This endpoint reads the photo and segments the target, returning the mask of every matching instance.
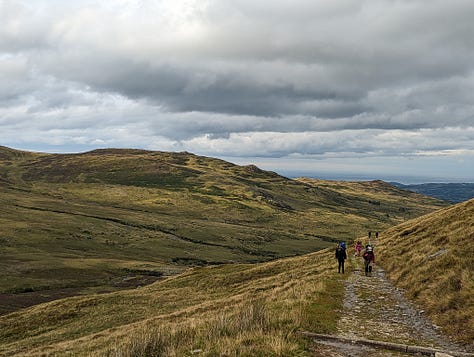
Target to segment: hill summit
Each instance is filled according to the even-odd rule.
[[[445,206],[444,202],[399,189],[382,182],[347,183],[312,180],[292,180],[252,165],[240,166],[225,161],[184,152],[175,153],[127,149],[104,149],[75,154],[52,154],[26,152],[0,147],[0,205],[2,212],[0,219],[0,267],[9,273],[0,277],[0,290],[6,303],[0,305],[0,313],[46,300],[69,295],[110,291],[146,284],[194,266],[262,262],[324,249],[340,240],[348,241],[370,230],[380,230]]]

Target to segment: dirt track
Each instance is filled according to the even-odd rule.
[[[391,284],[385,276],[383,269],[377,265],[371,276],[365,276],[361,258],[351,256],[346,274],[350,274],[345,282],[345,296],[340,318],[337,327],[337,336],[355,339],[360,338],[374,340],[429,347],[449,351],[467,351],[461,347],[455,344],[443,335],[440,328],[436,326],[424,316],[424,312],[418,309],[406,299],[402,292]],[[325,342],[324,344],[318,344],[315,352],[315,356],[355,356],[414,356],[412,354],[376,349],[371,347],[340,343]],[[334,271],[337,275],[337,265]]]

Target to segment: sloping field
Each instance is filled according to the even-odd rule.
[[[11,356],[67,355],[90,356],[158,355],[182,356],[201,355],[241,355],[245,356],[310,355],[309,345],[295,333],[299,329],[324,333],[334,333],[339,318],[343,294],[342,275],[336,274],[332,249],[306,255],[257,264],[234,264],[190,269],[184,273],[142,288],[106,294],[64,299],[26,309],[0,317],[0,355]],[[473,257],[464,249],[472,250],[474,199],[408,222],[383,232],[377,244],[377,261],[384,266],[393,281],[449,334],[465,345],[473,342]]]
[[[374,182],[347,184],[306,180],[293,180],[250,166],[239,166],[220,160],[183,153],[168,153],[138,150],[107,149],[78,154],[55,154],[31,153],[0,147],[0,268],[5,274],[0,275],[0,314],[70,294],[85,294],[110,291],[146,284],[157,279],[178,273],[189,267],[233,263],[254,263],[302,254],[326,248],[339,239],[350,240],[370,230],[380,230],[444,206],[443,202],[398,189],[383,182]]]
[[[398,286],[406,290],[408,297],[413,300],[447,333],[457,340],[466,343],[473,343],[474,337],[474,199],[407,222],[384,232],[377,250],[380,256],[379,260],[387,270],[390,279]]]
[[[37,306],[0,317],[0,356],[26,355],[31,356],[49,355],[102,356],[154,355],[187,356],[197,353],[204,356],[229,355],[256,356],[307,355],[305,343],[295,332],[299,328],[324,332],[334,331],[343,292],[342,284],[329,266],[334,264],[331,250],[271,262],[249,265],[236,264],[192,269],[183,274],[138,289],[107,294],[69,298]]]
[[[343,294],[343,286],[334,270],[333,250],[326,250],[301,256],[277,259],[331,247],[335,240],[357,238],[369,230],[383,230],[395,224],[445,206],[443,202],[397,189],[383,182],[347,183],[305,179],[291,180],[253,166],[243,167],[186,153],[162,153],[133,150],[103,150],[73,155],[33,154],[3,148],[0,152],[0,264],[4,273],[0,280],[1,296],[31,298],[29,305],[39,303],[50,292],[55,299],[68,289],[78,296],[37,305],[0,316],[0,356],[76,355],[80,356],[169,355],[245,355],[249,356],[308,355],[308,345],[294,332],[299,329],[327,333],[335,331]],[[396,284],[406,289],[409,296],[423,306],[425,311],[458,340],[466,342],[473,339],[473,256],[465,253],[473,250],[473,200],[402,224],[385,232],[377,248],[379,258]],[[149,283],[154,279],[162,279],[147,286],[124,291],[106,292]]]

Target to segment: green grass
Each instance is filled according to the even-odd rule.
[[[331,279],[326,279],[324,289],[315,296],[313,301],[305,306],[304,313],[307,317],[301,327],[307,331],[317,331],[318,333],[333,334],[337,332],[336,326],[342,310],[342,304],[344,296],[344,285],[341,283],[345,276],[336,276]]]
[[[343,295],[342,277],[334,273],[333,250],[299,255],[333,246],[334,242],[365,236],[367,230],[381,230],[445,206],[443,202],[400,190],[380,181],[349,183],[305,179],[291,180],[251,166],[243,167],[186,153],[167,153],[109,149],[74,155],[31,154],[0,147],[0,267],[4,273],[0,279],[0,292],[20,298],[49,293],[54,297],[68,289],[76,296],[18,310],[21,306],[10,306],[11,313],[0,317],[0,355],[45,355],[110,356],[159,354],[186,356],[196,351],[205,356],[228,355],[254,356],[309,355],[306,343],[296,332],[301,328],[323,333],[335,332]],[[472,202],[395,227],[382,234],[378,260],[384,262],[391,278],[452,334],[463,342],[472,337],[472,257],[460,256],[459,247],[466,245],[472,250]],[[120,291],[132,279],[163,275],[166,279],[135,289]],[[424,261],[426,255],[436,253],[445,246],[449,253]],[[402,263],[408,258],[413,270],[407,271]],[[120,290],[98,296],[94,292]]]
[[[0,178],[5,180],[0,187],[0,268],[9,274],[0,278],[0,293],[75,288],[114,289],[117,281],[138,274],[136,266],[147,264],[166,276],[194,266],[234,263],[255,263],[312,252],[331,246],[335,240],[349,240],[364,234],[368,230],[382,230],[411,217],[415,217],[443,206],[442,202],[399,190],[380,182],[355,183],[349,184],[310,180],[291,180],[252,166],[242,167],[220,160],[183,153],[169,153],[134,150],[99,150],[87,153],[61,155],[30,153],[0,147]]]

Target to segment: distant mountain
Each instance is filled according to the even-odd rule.
[[[433,197],[455,203],[462,202],[474,198],[474,183],[435,183],[415,184],[411,184],[407,185],[396,182],[390,183],[397,187]]]

